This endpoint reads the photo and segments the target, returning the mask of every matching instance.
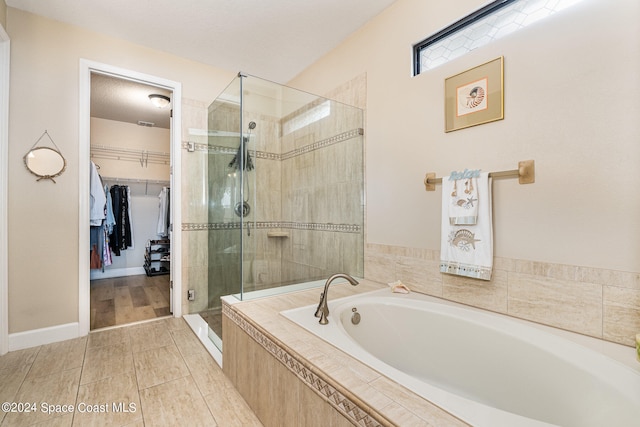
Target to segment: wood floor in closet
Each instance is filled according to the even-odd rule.
[[[170,304],[169,275],[150,276],[142,275],[104,279],[92,280],[90,286],[91,301],[90,312],[90,330],[131,323],[170,315]]]

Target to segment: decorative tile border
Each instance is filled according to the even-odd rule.
[[[358,224],[344,224],[322,223],[309,223],[287,222],[274,221],[262,222],[246,222],[244,226],[253,229],[274,229],[272,228],[318,231],[338,232],[345,233],[361,233],[363,227]],[[181,230],[184,231],[223,230],[240,229],[240,221],[236,222],[216,223],[182,223]]]
[[[365,134],[363,128],[357,128],[339,134],[290,151],[284,154],[280,154],[263,151],[249,150],[249,153],[256,158],[281,161],[289,159],[351,139]],[[211,153],[236,154],[237,148],[226,147],[222,146],[212,145],[190,141],[182,141],[181,148],[188,151],[197,151]]]
[[[366,412],[371,408],[361,408],[354,402],[326,381],[319,375],[315,373],[288,351],[280,346],[227,304],[223,304],[223,313],[244,332],[295,375],[304,383],[328,401],[328,403],[355,425],[365,427],[385,426]]]
[[[361,128],[357,128],[334,136],[323,140],[317,141],[311,144],[290,151],[281,155],[283,161],[285,160],[323,148],[363,135],[365,131]]]

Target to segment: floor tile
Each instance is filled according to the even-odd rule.
[[[134,363],[138,380],[138,385],[140,390],[190,375],[189,371],[175,344],[167,346],[148,350],[140,352],[134,353]]]
[[[137,421],[142,421],[142,415],[135,373],[116,375],[79,387],[73,426],[125,426]]]
[[[217,426],[216,422],[202,396],[199,392],[191,376],[188,376],[149,388],[140,391],[142,408],[146,427],[159,426]]]
[[[113,329],[104,330],[91,333],[88,336],[88,340],[87,349],[91,348],[112,345],[130,341],[129,333],[127,328],[115,328]]]
[[[232,427],[257,427],[262,426],[262,424],[243,399],[235,388],[231,387],[225,387],[205,396],[205,401],[214,414],[214,418],[219,426]]]
[[[160,347],[175,344],[167,328],[166,323],[160,320],[140,325],[132,326],[129,330],[129,334],[131,339],[132,349],[134,353]]]
[[[233,387],[231,382],[224,374],[221,368],[216,364],[207,363],[207,358],[211,358],[208,353],[194,353],[184,356],[185,362],[201,393],[206,396],[224,388]]]
[[[83,337],[75,339],[64,341],[43,346],[38,353],[32,367],[27,377],[34,377],[51,374],[51,373],[75,368],[81,368],[87,341],[87,337]]]
[[[25,426],[45,421],[49,422],[53,419],[72,412],[75,403],[80,377],[81,369],[77,368],[53,373],[48,375],[29,377],[23,383],[15,398],[15,402],[28,402],[33,403],[32,412],[9,412],[3,421],[3,425],[18,426]]]
[[[0,370],[5,369],[15,369],[21,365],[28,364],[26,365],[31,365],[34,361],[41,347],[40,346],[36,347],[10,352],[0,357]]]
[[[131,349],[131,344],[128,342],[122,342],[110,346],[94,347],[87,349],[84,365],[82,373],[81,384],[86,384],[121,374],[130,373],[134,373],[133,355]]]
[[[11,369],[0,369],[0,402],[16,402],[15,397],[27,374],[31,366],[27,364],[23,364]]]
[[[26,413],[0,413],[0,426],[25,426],[62,427],[83,426],[116,426],[139,427],[184,425],[189,426],[261,426],[254,414],[182,318],[165,318],[146,323],[92,332],[86,337],[8,353],[0,358],[0,401],[33,402],[38,412]],[[74,413],[64,413],[61,406],[49,415],[42,410],[50,405],[74,405]],[[114,283],[114,295],[120,288]],[[104,412],[88,412],[88,408]]]
[[[185,330],[177,330],[171,332],[172,337],[178,348],[178,349],[183,357],[188,354],[200,353],[204,354],[209,357],[210,357],[207,351],[203,345],[200,341],[191,330]]]

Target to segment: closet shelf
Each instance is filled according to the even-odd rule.
[[[134,184],[138,183],[143,184],[153,184],[165,186],[170,186],[170,180],[159,180],[145,179],[129,178],[107,177],[102,177],[103,182],[121,184]]]
[[[91,158],[130,161],[138,161],[143,168],[150,163],[170,165],[170,153],[135,149],[130,149],[119,147],[115,147],[100,145],[91,145],[90,148]]]

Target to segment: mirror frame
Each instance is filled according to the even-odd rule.
[[[66,168],[67,164],[65,157],[57,150],[49,147],[35,147],[28,151],[23,158],[25,166],[30,173],[38,177],[37,181],[44,179],[48,179],[56,183],[56,182],[53,178],[60,176],[64,172]],[[42,150],[44,149],[52,151],[57,154],[61,158],[63,163],[62,168],[58,171],[54,173],[50,174],[43,174],[36,171],[29,167],[28,160],[28,156],[32,153],[38,150]]]

